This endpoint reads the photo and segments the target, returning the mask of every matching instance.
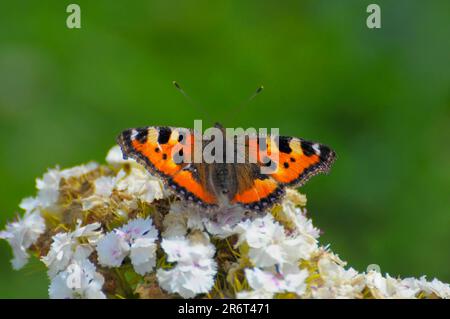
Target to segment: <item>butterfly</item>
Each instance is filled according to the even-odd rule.
[[[208,162],[202,159],[198,161],[191,161],[194,156],[196,142],[203,147],[210,141],[198,136],[191,129],[161,126],[144,127],[127,129],[117,137],[117,141],[121,148],[124,158],[132,158],[142,165],[153,175],[159,176],[167,187],[173,190],[180,198],[206,209],[219,210],[237,206],[249,211],[262,212],[280,202],[284,195],[286,187],[300,187],[311,177],[319,173],[327,173],[335,159],[335,152],[327,146],[295,137],[279,136],[276,140],[269,135],[262,137],[246,137],[241,148],[236,137],[231,138],[225,134],[222,155],[224,160],[230,152],[225,146],[227,142],[234,146],[232,157],[243,157],[245,162]],[[251,162],[248,155],[250,151],[256,149],[255,160]],[[270,173],[262,174],[262,169],[268,166],[273,168]],[[217,128],[224,132],[226,131],[221,125],[217,124]],[[277,153],[277,157],[273,158],[269,155]],[[242,156],[242,151],[247,153]]]

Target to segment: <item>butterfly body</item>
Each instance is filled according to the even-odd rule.
[[[161,177],[167,186],[183,199],[207,209],[220,210],[237,207],[252,211],[264,211],[280,201],[284,194],[285,186],[294,187],[303,185],[310,177],[320,172],[327,172],[335,158],[335,154],[331,149],[324,145],[290,137],[280,137],[275,140],[268,136],[263,138],[249,137],[239,141],[236,137],[229,137],[221,126],[217,125],[218,130],[223,133],[219,145],[211,152],[216,160],[208,160],[203,151],[208,149],[211,139],[200,137],[189,129],[169,127],[152,127],[134,128],[123,131],[117,140],[125,157],[131,157],[144,166],[150,173]],[[263,170],[269,166],[274,168],[267,173]],[[196,154],[196,146],[200,146],[200,152]],[[250,155],[253,150],[255,155],[253,159]],[[215,136],[215,143],[219,137]]]

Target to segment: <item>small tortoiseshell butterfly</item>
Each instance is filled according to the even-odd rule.
[[[285,192],[285,187],[298,187],[302,185],[312,176],[322,172],[328,172],[335,158],[335,152],[325,145],[320,144],[293,137],[279,136],[276,144],[269,136],[264,138],[265,147],[260,148],[261,138],[256,137],[253,141],[257,143],[257,162],[231,163],[186,162],[179,159],[193,156],[196,135],[193,130],[183,128],[150,126],[141,128],[134,128],[123,131],[117,139],[125,158],[131,157],[146,168],[151,174],[160,176],[165,184],[179,196],[204,208],[215,209],[222,209],[236,206],[240,206],[247,210],[259,212],[270,208],[282,198]],[[265,149],[267,155],[274,150],[278,150],[278,162],[266,161],[260,149]],[[274,165],[274,170],[269,174],[261,174],[261,166]],[[246,152],[254,145],[248,137],[245,141]],[[225,158],[227,152],[224,146],[223,153]],[[219,124],[215,126],[225,131]],[[180,143],[188,147],[181,148]],[[237,143],[235,138],[231,143]]]

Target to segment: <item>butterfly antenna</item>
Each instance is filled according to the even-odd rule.
[[[232,109],[227,113],[230,114],[234,114],[235,116],[235,118],[237,114],[242,111],[242,109],[246,106],[258,95],[264,90],[264,86],[260,85],[256,90],[248,99],[238,106]]]
[[[188,101],[188,102],[198,110],[205,113],[206,116],[210,119],[211,119],[210,115],[206,109],[202,107],[198,107],[200,106],[191,99],[191,98],[183,89],[179,84],[178,82],[174,81],[172,82],[175,87]]]
[[[247,103],[254,99],[256,96],[264,90],[264,86],[259,86],[261,87],[258,87],[256,91],[253,94],[248,100]]]

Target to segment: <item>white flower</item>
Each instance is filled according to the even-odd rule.
[[[385,279],[379,272],[371,271],[366,274],[366,284],[375,298],[403,299],[415,298],[415,295],[419,292],[419,288],[410,286],[408,281],[404,282],[398,279],[392,278],[387,273]]]
[[[245,269],[246,278],[250,286],[258,297],[258,295],[265,296],[271,294],[289,292],[295,293],[299,296],[301,296],[305,293],[307,285],[305,281],[309,277],[309,272],[304,269],[300,269],[295,265],[286,265],[281,268],[277,267],[272,271],[265,271],[258,268],[249,269]],[[241,293],[240,298],[244,297]]]
[[[137,164],[136,163],[132,158],[125,159],[123,158],[123,154],[119,145],[115,145],[109,150],[107,155],[106,158],[106,162],[114,166],[120,166],[129,163],[129,164],[133,163]]]
[[[306,217],[306,210],[296,207],[297,208],[289,209],[287,208],[283,210],[284,214],[288,215],[291,220],[295,226],[295,230],[304,236],[308,236],[312,239],[317,239],[320,235],[320,230],[312,225],[312,220]]]
[[[215,249],[211,243],[198,242],[179,237],[177,238],[163,239],[161,245],[167,256],[168,262],[177,262],[173,269],[168,270],[158,269],[157,276],[160,286],[170,293],[177,293],[184,298],[192,298],[201,293],[206,293],[214,286],[214,278],[217,271],[217,265],[214,259]]]
[[[27,262],[29,257],[27,250],[30,246],[36,242],[39,237],[45,230],[45,222],[38,211],[31,207],[34,205],[28,206],[31,202],[26,202],[22,201],[21,207],[31,209],[26,211],[23,217],[14,222],[7,224],[5,231],[0,232],[0,238],[5,239],[12,246],[14,257],[11,262],[14,269],[21,269]]]
[[[338,263],[341,261],[336,257],[327,253],[318,260],[318,267],[319,273],[324,283],[319,286],[311,286],[312,296],[315,298],[357,298],[365,286],[364,276],[360,275],[357,271],[352,268],[346,269]]]
[[[102,176],[98,178],[97,178],[94,183],[95,187],[95,194],[99,196],[106,197],[106,198],[110,196],[115,185],[115,178],[110,176]]]
[[[306,202],[306,197],[295,190],[291,189],[287,189],[285,198],[282,202],[282,209],[280,213],[289,221],[295,226],[295,230],[300,233],[304,236],[308,236],[312,239],[317,239],[320,235],[320,230],[314,227],[311,220],[306,217],[305,209],[301,209],[298,205],[302,203],[305,204]]]
[[[216,237],[223,239],[238,233],[237,225],[247,219],[255,218],[257,214],[253,212],[249,212],[239,207],[231,207],[231,208],[220,211],[215,214],[214,219],[207,215],[203,220],[205,228],[208,232]]]
[[[130,258],[132,262],[134,268],[137,273],[143,275],[147,273],[152,271],[156,264],[156,250],[157,246],[154,242],[148,239],[138,238],[134,243],[131,250],[130,254]]]
[[[246,278],[251,288],[255,290],[263,290],[268,291],[273,293],[282,292],[284,289],[284,285],[283,278],[279,275],[270,272],[264,271],[258,268],[251,269],[245,269]]]
[[[299,192],[294,188],[286,188],[286,194],[283,201],[283,205],[288,203],[294,207],[302,206],[306,206],[307,200],[306,196],[303,194]]]
[[[91,263],[88,259],[76,259],[63,271],[57,274],[51,281],[49,289],[49,296],[53,299],[70,299],[75,298],[98,299],[105,299],[106,297],[102,291],[102,287],[104,283],[104,279],[102,275],[96,272],[95,265]]]
[[[225,238],[233,235],[237,233],[236,228],[237,224],[247,218],[254,215],[251,213],[247,212],[243,209],[234,207],[223,211],[213,212],[206,212],[193,206],[189,205],[182,201],[177,201],[171,204],[169,213],[165,217],[163,224],[165,228],[163,235],[164,238],[185,236],[188,230],[193,230],[206,231],[210,234],[218,238]]]
[[[207,214],[194,206],[188,205],[182,201],[177,201],[173,203],[172,202],[169,213],[165,217],[163,223],[165,230],[163,234],[163,238],[176,237],[182,237],[186,235],[189,230],[194,230],[205,231],[210,227],[209,222],[214,223],[210,220],[214,217],[210,214]]]
[[[56,203],[58,199],[59,195],[59,188],[61,176],[60,177],[60,172],[57,168],[55,169],[49,169],[48,172],[43,175],[42,179],[37,178],[36,183],[36,187],[38,190],[38,199],[40,204],[44,207],[49,207]]]
[[[165,231],[164,230],[163,236],[164,238],[175,237],[182,237],[186,235],[188,230],[199,230],[203,232],[204,228],[202,216],[198,208],[188,205],[182,201],[175,201],[170,205],[170,209],[169,213],[165,217],[163,223]]]
[[[249,247],[249,257],[257,267],[269,267],[277,264],[290,263],[294,263],[301,259],[308,259],[311,254],[317,247],[316,243],[307,241],[303,236],[287,236],[282,225],[274,221],[272,215],[268,214],[263,217],[257,218],[253,221],[247,220],[239,224],[236,228],[239,234],[239,238],[238,245],[245,241]]]
[[[156,241],[159,233],[152,223],[152,219],[149,217],[146,219],[139,218],[130,221],[125,225],[120,228],[116,229],[109,233],[97,242],[98,261],[102,265],[110,267],[117,267],[121,265],[125,257],[129,256],[133,265],[135,271],[139,274],[143,275],[152,271],[156,264]]]
[[[39,208],[39,201],[37,198],[33,197],[28,197],[23,199],[19,205],[19,207],[26,211],[27,212],[31,212]]]
[[[99,205],[103,205],[107,204],[109,199],[111,195],[116,182],[116,178],[111,176],[101,176],[94,181],[95,190],[93,195],[82,199],[82,204],[83,210],[88,210],[94,207]]]
[[[98,260],[101,265],[111,267],[119,267],[122,263],[124,258],[128,256],[130,248],[128,243],[119,236],[113,231],[108,233],[101,239],[97,243],[96,249],[98,254]]]
[[[444,283],[435,278],[431,281],[432,282],[426,280],[426,276],[422,276],[419,280],[415,279],[414,278],[415,283],[414,287],[417,287],[422,291],[428,296],[429,296],[433,294],[437,296],[438,297],[448,299],[450,298],[450,285],[446,283]],[[411,280],[411,278],[407,278],[403,281],[410,280]]]
[[[97,168],[98,164],[94,162],[90,162],[90,163],[63,170],[59,170],[58,168],[50,169],[44,174],[42,178],[38,178],[36,181],[36,187],[38,190],[38,194],[37,199],[40,205],[44,208],[48,208],[53,206],[57,202],[59,195],[59,190],[60,182],[62,178],[66,179],[70,177],[74,177],[84,175]]]
[[[224,239],[233,235],[236,234],[236,228],[231,224],[222,223],[221,221],[214,221],[210,219],[205,219],[204,222],[204,226],[206,231],[210,234],[218,238]]]
[[[97,230],[101,227],[100,223],[94,223],[81,227],[81,221],[79,221],[76,228],[73,232],[63,233],[65,232],[59,233],[53,236],[53,241],[47,255],[41,258],[43,262],[48,268],[48,274],[50,278],[53,278],[59,271],[64,270],[73,259],[81,259],[86,258],[93,252],[92,244],[101,237],[101,232]],[[88,243],[83,243],[80,239],[84,239]]]
[[[285,287],[286,292],[295,292],[298,296],[302,296],[305,292],[307,287],[306,280],[309,276],[309,272],[305,269],[301,269],[296,265],[286,264],[280,267],[280,274],[284,277]]]
[[[118,181],[116,185],[116,189],[127,193],[135,196],[143,201],[150,203],[158,199],[162,199],[165,195],[164,191],[164,187],[161,181],[151,175],[141,166],[132,166],[130,171],[127,175],[122,169],[117,176]]]
[[[83,175],[88,173],[98,168],[98,163],[94,162],[90,162],[85,165],[81,165],[62,170],[60,172],[60,176],[65,179],[67,179],[71,177],[75,177]]]

